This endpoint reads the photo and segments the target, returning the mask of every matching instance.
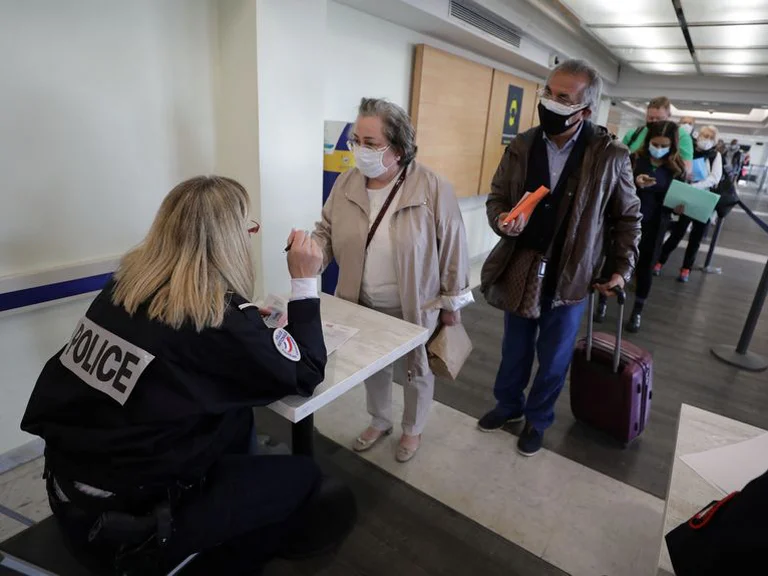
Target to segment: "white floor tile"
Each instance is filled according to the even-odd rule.
[[[20,466],[0,476],[0,504],[34,521],[39,521],[51,515],[44,481],[42,477],[44,461],[42,457]]]
[[[0,542],[4,541],[25,529],[25,525],[0,513]]]
[[[404,465],[394,462],[394,450],[399,437],[399,432],[361,456],[402,480],[502,536],[575,576],[601,574],[620,575],[649,575],[656,565],[663,504],[661,500],[546,450],[532,458],[520,457],[515,450],[515,437],[503,432],[488,434],[477,430],[475,419],[436,402],[422,441],[423,447],[412,462]],[[360,386],[317,413],[316,424],[321,433],[347,447],[367,425],[369,418],[365,410],[364,389]],[[402,391],[395,387],[395,414],[401,413]]]

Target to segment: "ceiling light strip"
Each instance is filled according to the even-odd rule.
[[[731,22],[727,21],[707,22],[699,22],[691,24],[686,25],[691,28],[708,27],[737,26],[766,25],[768,25],[768,20],[757,20],[755,21],[739,21]]]
[[[611,29],[634,28],[679,28],[679,23],[646,23],[644,24],[588,24],[587,27],[595,29]]]
[[[680,0],[671,0],[678,18],[679,24],[684,36],[687,45],[691,55],[698,74],[702,73],[701,69],[690,34],[683,10]]]

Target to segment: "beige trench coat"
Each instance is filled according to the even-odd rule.
[[[451,185],[426,167],[412,161],[407,170],[406,179],[395,200],[390,223],[403,316],[406,321],[428,328],[432,332],[437,326],[440,309],[457,310],[473,302],[469,281],[469,261],[466,234],[459,206]],[[355,303],[359,302],[366,253],[365,246],[370,220],[370,209],[365,177],[355,168],[339,176],[323,209],[321,221],[317,223],[313,237],[324,252],[324,268],[335,258],[339,266],[339,278],[335,296]],[[429,370],[425,347],[421,346],[408,356],[408,369],[415,376],[424,376]]]

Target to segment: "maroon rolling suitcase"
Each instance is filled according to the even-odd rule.
[[[616,336],[600,332],[593,334],[593,315],[595,295],[593,290],[590,295],[587,337],[577,342],[571,367],[570,390],[571,408],[576,419],[590,426],[605,432],[626,446],[644,431],[649,416],[652,394],[652,357],[650,353],[628,342],[622,342],[624,307],[626,296],[622,290],[618,297],[620,308]]]

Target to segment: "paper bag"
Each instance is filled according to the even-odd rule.
[[[455,380],[473,348],[471,341],[462,324],[452,326],[442,325],[427,346],[429,366],[436,375]]]

